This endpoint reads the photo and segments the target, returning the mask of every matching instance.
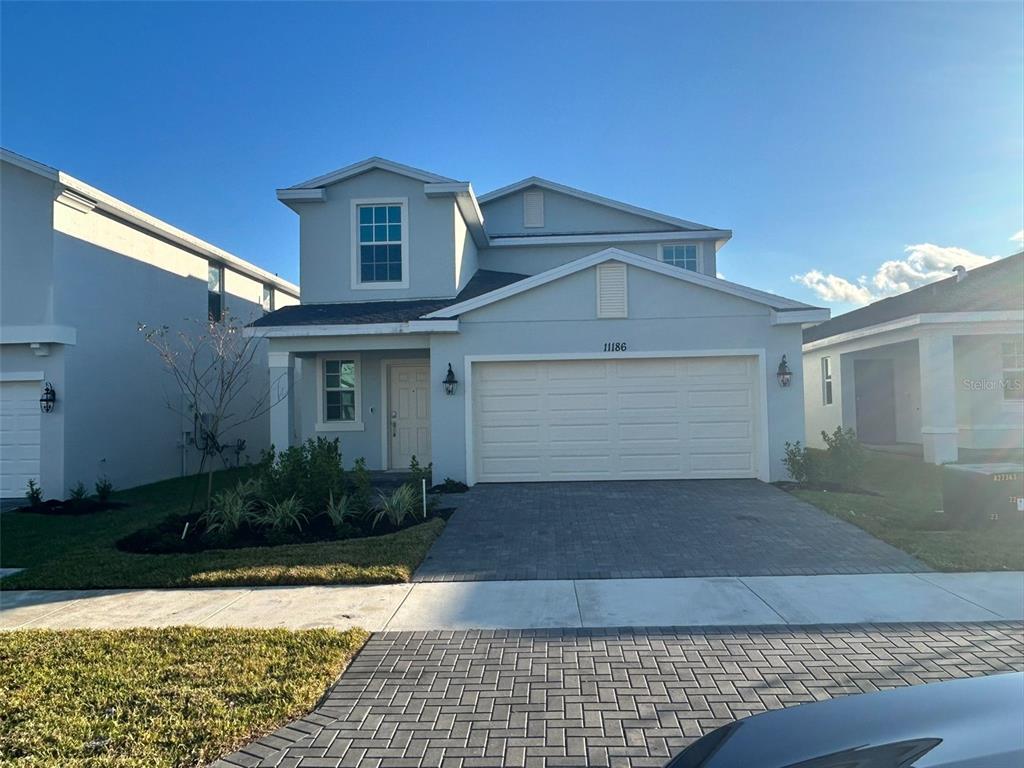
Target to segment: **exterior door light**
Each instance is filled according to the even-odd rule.
[[[777,377],[780,386],[784,388],[790,386],[792,379],[792,372],[789,367],[786,356],[783,355],[777,370]]]
[[[46,413],[51,413],[54,409],[56,397],[55,391],[51,383],[47,381],[43,385],[42,392],[39,400],[41,412]]]
[[[457,389],[458,382],[453,371],[451,363],[449,363],[447,373],[442,382],[444,387],[445,394],[449,396],[454,395]]]

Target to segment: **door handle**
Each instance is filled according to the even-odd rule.
[[[392,423],[392,438],[397,437],[397,421],[393,420]]]

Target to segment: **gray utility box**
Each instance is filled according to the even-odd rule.
[[[944,511],[953,525],[959,528],[981,527],[995,523],[1019,522],[1024,521],[1024,466],[1017,464],[951,464],[943,466],[943,499]]]

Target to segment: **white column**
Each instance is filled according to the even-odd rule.
[[[926,462],[936,464],[955,462],[958,457],[958,434],[956,412],[956,397],[953,336],[949,334],[924,334],[918,339],[921,389],[921,428],[924,458]]]
[[[290,447],[292,434],[293,392],[293,358],[289,352],[269,352],[268,357],[270,376],[270,440],[278,453]]]

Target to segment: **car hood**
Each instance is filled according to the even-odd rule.
[[[895,768],[1008,768],[1024,765],[1024,673],[1012,673],[907,687],[881,692],[844,697],[751,716],[706,735],[670,762],[668,768]]]

